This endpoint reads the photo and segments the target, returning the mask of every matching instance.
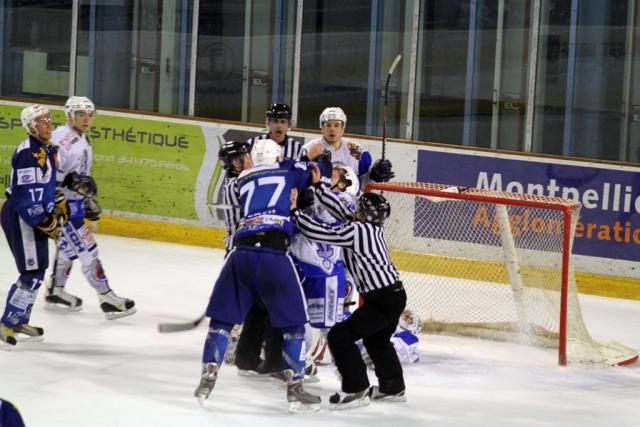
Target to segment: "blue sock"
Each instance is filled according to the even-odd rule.
[[[222,363],[227,349],[230,332],[233,326],[232,324],[219,321],[212,319],[210,323],[209,331],[204,346],[202,360],[203,364],[211,362],[215,363],[220,367]]]
[[[294,373],[293,380],[302,380],[304,377],[304,369],[306,358],[306,347],[304,339],[305,332],[304,325],[291,327],[282,329],[284,341],[283,346],[283,357],[286,369],[291,369]]]
[[[28,323],[31,311],[37,295],[37,292],[42,283],[45,274],[45,270],[37,270],[22,273],[19,278],[16,284],[12,285],[8,294],[4,313],[0,321],[6,325],[12,327],[18,324],[23,324]]]

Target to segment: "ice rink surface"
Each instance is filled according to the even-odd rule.
[[[115,293],[135,299],[139,313],[127,318],[107,322],[99,309],[97,297],[75,265],[67,289],[83,298],[84,310],[77,313],[57,313],[44,310],[44,287],[40,290],[31,323],[45,328],[45,342],[20,344],[11,351],[0,351],[0,396],[19,407],[27,426],[169,426],[173,427],[210,426],[355,426],[640,426],[640,364],[616,368],[557,367],[555,351],[475,339],[422,335],[421,340],[422,362],[405,368],[408,402],[400,404],[375,404],[355,410],[338,412],[328,411],[328,396],[340,388],[332,367],[320,367],[321,381],[306,388],[323,396],[323,410],[314,414],[289,414],[285,399],[285,389],[281,384],[248,380],[237,376],[235,366],[223,367],[217,385],[203,409],[191,395],[198,382],[201,352],[207,326],[187,332],[158,334],[157,322],[187,320],[198,317],[205,307],[224,254],[218,250],[99,235],[101,258]],[[618,340],[633,348],[640,348],[640,302],[581,296],[584,318],[591,333],[598,341]],[[4,237],[0,242],[0,297],[2,309],[11,283],[18,277]]]

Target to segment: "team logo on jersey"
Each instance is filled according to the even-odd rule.
[[[47,158],[47,154],[44,148],[40,148],[40,151],[37,153],[32,153],[33,156],[36,160],[40,167],[44,167],[46,163]]]
[[[24,168],[16,170],[17,180],[17,185],[27,185],[32,184],[36,182],[36,177],[35,168]]]
[[[317,253],[318,257],[322,258],[322,265],[325,270],[331,270],[333,263],[331,259],[334,253],[334,247],[328,244],[316,243],[317,247]]]
[[[362,150],[360,146],[354,143],[350,142],[349,144],[348,142],[348,146],[350,153],[355,159],[360,160],[362,154]]]

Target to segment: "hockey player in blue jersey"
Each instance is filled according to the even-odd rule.
[[[194,394],[201,401],[207,398],[213,389],[227,348],[229,334],[234,324],[242,323],[249,309],[258,296],[267,308],[272,325],[283,332],[284,340],[283,352],[287,385],[287,397],[290,411],[317,411],[320,407],[320,397],[305,392],[302,383],[305,360],[304,335],[304,325],[308,320],[303,292],[293,261],[288,252],[289,243],[292,237],[293,225],[289,216],[291,194],[293,189],[304,189],[310,185],[311,171],[318,167],[311,163],[288,160],[280,162],[280,147],[273,140],[261,140],[256,142],[252,150],[253,167],[242,172],[237,179],[239,199],[243,214],[234,237],[235,248],[230,252],[215,284],[206,314],[211,317],[210,327],[204,347],[201,380]],[[325,164],[322,168],[325,172],[332,169]]]
[[[64,195],[56,189],[56,150],[51,142],[52,126],[48,108],[40,105],[33,105],[23,109],[21,113],[21,123],[30,136],[18,146],[12,157],[11,183],[6,192],[7,201],[3,204],[1,214],[1,224],[20,275],[9,291],[4,312],[0,321],[0,340],[13,346],[17,343],[16,334],[26,335],[31,340],[40,340],[44,332],[43,329],[29,324],[31,310],[39,288],[42,284],[49,261],[48,238],[56,239],[62,226],[69,220],[69,207]]]

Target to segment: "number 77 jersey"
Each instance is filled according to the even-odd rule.
[[[236,238],[261,232],[280,230],[286,232],[291,240],[293,230],[293,226],[289,216],[291,191],[295,188],[302,190],[310,185],[311,165],[307,162],[296,162],[291,159],[271,165],[262,165],[243,171],[237,179],[237,185],[241,209],[243,217],[239,223],[236,233]]]

